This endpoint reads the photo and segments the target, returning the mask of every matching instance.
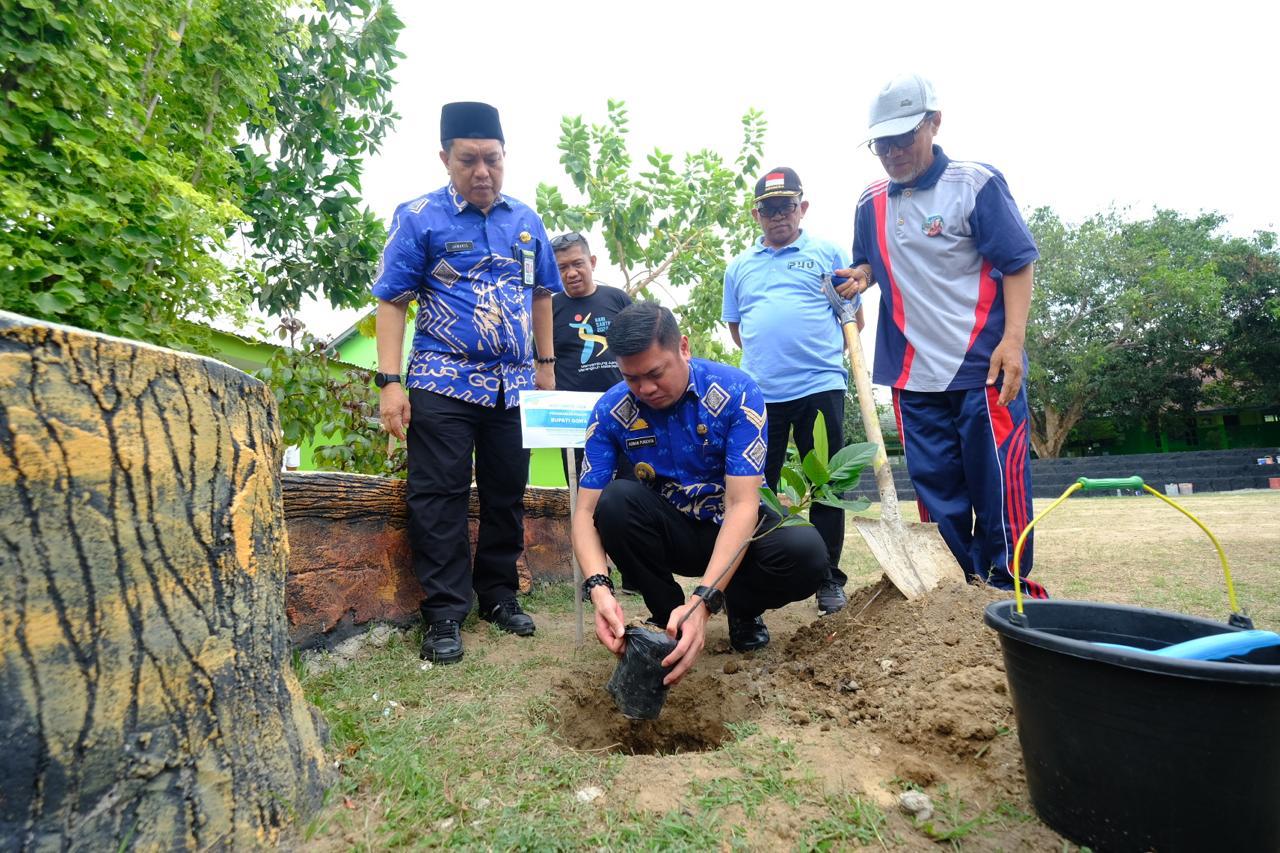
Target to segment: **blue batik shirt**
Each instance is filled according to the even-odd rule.
[[[375,297],[393,303],[418,302],[415,332],[405,385],[488,407],[517,405],[519,390],[534,388],[532,301],[535,286],[554,293],[563,289],[545,228],[535,212],[517,200],[499,195],[487,215],[465,201],[451,184],[397,207],[372,290]]]
[[[626,459],[640,481],[655,489],[681,512],[697,520],[723,522],[726,476],[762,476],[767,449],[766,407],[759,386],[742,370],[715,362],[691,358],[688,390],[678,403],[666,410],[656,410],[637,400],[623,382],[606,391],[595,406],[587,431],[580,487],[602,490],[611,480],[620,454]]]

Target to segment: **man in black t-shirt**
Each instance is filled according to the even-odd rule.
[[[553,303],[553,321],[556,364],[556,389],[571,391],[603,392],[623,380],[615,358],[609,351],[605,336],[614,316],[633,301],[623,290],[609,286],[596,284],[593,277],[596,261],[584,236],[575,231],[554,238],[551,243],[562,278],[568,277],[571,282]]]
[[[553,296],[553,335],[555,351],[556,390],[603,392],[623,380],[615,358],[609,351],[605,335],[614,317],[633,301],[623,290],[595,283],[593,276],[597,258],[590,253],[586,237],[576,232],[571,232],[552,238],[551,243],[564,286],[564,292]],[[583,449],[574,450],[577,470],[581,470]],[[630,472],[618,471],[619,475],[632,478]],[[566,481],[569,475],[566,463]]]

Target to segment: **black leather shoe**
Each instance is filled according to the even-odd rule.
[[[842,585],[833,580],[825,580],[820,585],[816,593],[818,608],[822,615],[830,615],[840,611],[847,605],[847,598]]]
[[[483,619],[510,633],[520,636],[528,636],[534,634],[536,627],[534,621],[524,612],[516,599],[512,598],[499,602],[480,614]]]
[[[457,621],[445,619],[432,622],[426,627],[420,654],[422,659],[442,664],[452,664],[460,661],[464,655],[460,635],[460,626]]]
[[[730,643],[733,649],[739,652],[748,652],[760,649],[767,645],[771,639],[762,617],[738,617],[730,613],[727,618],[728,623]]]

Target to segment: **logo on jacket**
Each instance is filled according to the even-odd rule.
[[[929,237],[934,237],[938,236],[942,233],[944,224],[942,216],[937,215],[926,217],[922,224],[922,230],[925,235]]]

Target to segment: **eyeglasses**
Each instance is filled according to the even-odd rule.
[[[771,219],[780,216],[788,216],[798,209],[798,204],[791,202],[771,204],[760,204],[756,208],[762,218]]]
[[[868,142],[868,147],[876,156],[883,156],[888,154],[891,148],[896,148],[903,151],[908,148],[914,143],[916,134],[929,119],[933,113],[926,113],[919,123],[909,131],[898,135],[876,138]]]
[[[586,238],[578,232],[574,231],[559,235],[553,238],[550,242],[551,248],[555,251],[562,250],[574,245],[587,245]]]

